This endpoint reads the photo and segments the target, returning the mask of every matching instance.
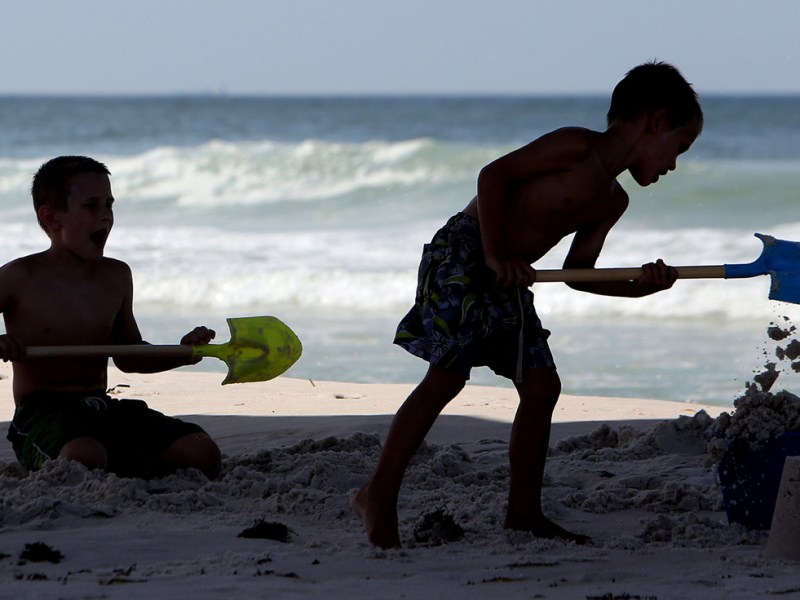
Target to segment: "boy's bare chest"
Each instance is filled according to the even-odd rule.
[[[26,336],[28,344],[92,344],[101,343],[108,340],[122,301],[121,295],[115,292],[113,288],[98,282],[84,282],[80,285],[70,285],[67,281],[52,280],[44,284],[30,286],[20,300],[21,323],[26,323]]]
[[[531,186],[520,189],[511,206],[510,220],[517,236],[536,246],[545,245],[553,245],[566,236],[614,217],[620,209],[619,203],[610,191],[603,189],[554,184],[547,186]]]

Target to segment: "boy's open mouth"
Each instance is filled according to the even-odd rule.
[[[91,241],[100,248],[103,248],[109,235],[109,231],[105,229],[101,229],[94,232],[89,236]]]

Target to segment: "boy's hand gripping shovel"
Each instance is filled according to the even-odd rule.
[[[770,299],[800,304],[800,242],[795,242],[776,239],[770,236],[756,233],[755,235],[763,242],[764,247],[758,259],[749,264],[730,264],[715,266],[676,266],[679,278],[746,278],[768,274],[771,278]],[[643,271],[640,267],[632,268],[537,270],[537,282],[582,282],[632,280],[638,278]]]
[[[296,362],[302,352],[302,344],[293,331],[279,319],[271,316],[227,318],[231,339],[228,343],[192,346],[188,345],[151,345],[145,344],[123,345],[69,346],[49,346],[27,347],[26,358],[68,357],[115,357],[132,356],[181,358],[214,356],[227,363],[228,373],[222,384],[267,381],[283,373]]]

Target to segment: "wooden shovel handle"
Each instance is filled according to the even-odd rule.
[[[586,282],[609,281],[624,281],[636,279],[642,274],[642,267],[635,267],[631,268],[570,269],[552,270],[536,270],[537,277],[536,282]],[[725,265],[715,265],[713,266],[683,266],[677,267],[679,278],[685,279],[702,278],[725,278]]]
[[[134,345],[96,345],[62,346],[33,346],[26,349],[26,358],[44,358],[93,357],[122,357],[127,356],[171,358],[190,357],[193,353],[193,347],[189,345],[159,345],[138,344]]]

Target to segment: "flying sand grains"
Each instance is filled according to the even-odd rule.
[[[793,361],[797,359],[800,355],[800,340],[795,339],[786,346],[785,350],[785,354],[786,358]]]
[[[767,331],[768,335],[771,339],[776,341],[780,341],[790,336],[794,328],[787,329],[783,329],[778,326],[773,324],[769,327]]]
[[[777,379],[779,375],[779,371],[776,370],[776,363],[770,362],[765,365],[766,370],[754,376],[754,381],[761,386],[761,391],[767,392],[770,390]]]
[[[775,349],[775,356],[781,361],[787,360],[791,361],[790,368],[795,372],[800,373],[800,361],[797,360],[800,355],[800,340],[794,339],[784,346],[778,345]],[[754,377],[755,382],[761,385],[762,391],[768,391],[777,378],[780,371],[776,371],[776,367],[775,363],[767,363],[765,366],[766,370]],[[772,322],[767,330],[768,337],[775,341],[782,341],[795,334],[797,328],[793,325],[783,328]],[[783,320],[788,323],[789,318],[784,315]]]
[[[723,411],[706,430],[710,435],[706,448],[709,459],[714,462],[719,462],[735,440],[745,441],[754,452],[783,432],[800,431],[800,397],[784,389],[776,393],[770,391],[781,372],[776,362],[768,360],[762,372],[755,375],[753,383],[747,382],[745,386],[745,393],[734,401],[734,409],[731,413]],[[773,322],[767,331],[770,339],[781,342],[775,349],[775,354],[780,361],[796,359],[800,354],[800,340],[794,339],[787,344],[783,341],[796,334],[796,328],[792,326],[784,328],[776,327]],[[796,372],[800,372],[800,360],[796,360],[790,367]]]

